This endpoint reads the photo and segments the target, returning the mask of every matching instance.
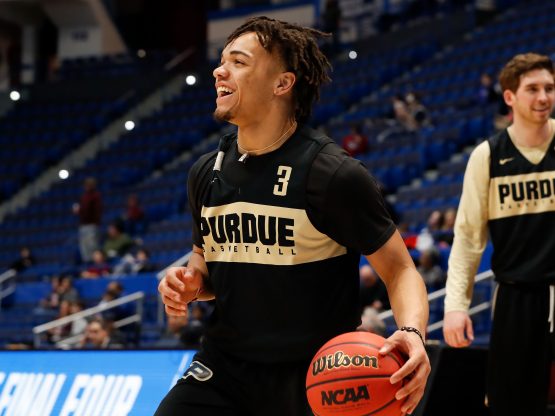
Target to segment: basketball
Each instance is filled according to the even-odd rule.
[[[313,411],[316,416],[401,416],[401,406],[403,402],[395,399],[395,394],[402,385],[403,381],[391,385],[389,377],[394,373],[404,364],[405,360],[397,353],[393,352],[381,356],[378,352],[386,339],[378,335],[366,332],[350,332],[335,337],[322,346],[311,361],[306,380],[306,389],[308,401]]]

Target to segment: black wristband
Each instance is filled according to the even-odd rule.
[[[408,332],[412,332],[417,334],[420,338],[424,346],[425,346],[425,342],[423,337],[421,333],[417,328],[404,326],[398,329],[401,331]]]

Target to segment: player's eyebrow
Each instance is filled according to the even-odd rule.
[[[546,86],[554,86],[555,84],[555,83],[551,82],[532,82],[524,85],[525,88],[531,87]]]
[[[244,51],[238,50],[232,50],[228,52],[228,55],[242,55],[248,58],[252,58],[252,54],[249,53]],[[222,61],[223,59],[224,54],[222,52],[221,59]]]

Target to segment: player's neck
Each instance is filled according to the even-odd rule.
[[[516,121],[508,129],[509,134],[516,145],[526,147],[539,147],[545,144],[546,142],[551,140],[554,134],[555,130],[554,120],[550,119],[546,123],[540,124],[535,124]]]
[[[238,126],[238,140],[239,152],[243,154],[247,152],[251,156],[267,153],[277,149],[281,146],[289,139],[296,129],[296,123],[293,118],[284,115],[280,117],[267,118],[261,121]]]

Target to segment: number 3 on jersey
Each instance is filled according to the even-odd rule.
[[[279,196],[285,196],[287,192],[288,182],[290,178],[292,170],[291,166],[279,166],[277,171],[278,181],[275,185],[273,190],[273,194]]]

